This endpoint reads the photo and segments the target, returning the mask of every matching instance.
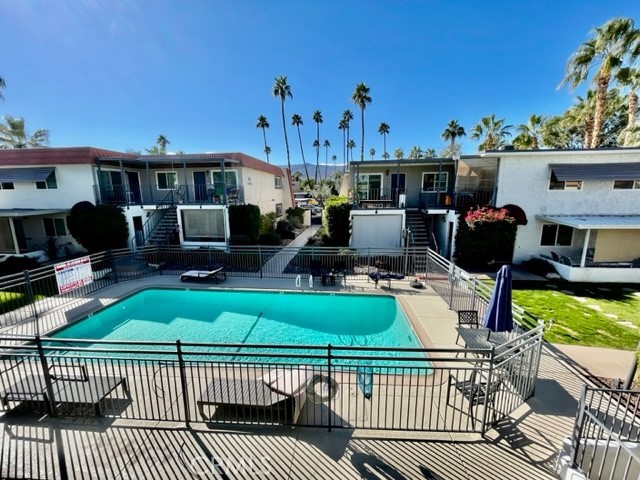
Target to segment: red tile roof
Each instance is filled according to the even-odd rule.
[[[67,164],[90,164],[95,163],[97,157],[116,157],[126,159],[135,159],[138,155],[113,151],[91,147],[66,147],[62,148],[11,149],[4,150],[0,149],[0,165],[4,166],[13,165],[44,165]]]

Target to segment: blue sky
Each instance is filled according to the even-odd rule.
[[[376,129],[383,120],[391,126],[387,148],[444,147],[440,136],[448,121],[455,118],[468,130],[483,116],[493,113],[511,124],[524,123],[530,114],[559,114],[572,103],[573,93],[557,89],[569,55],[588,37],[592,28],[615,16],[630,16],[640,23],[640,2],[612,0],[485,1],[351,0],[300,1],[260,0],[56,0],[0,0],[0,36],[3,46],[0,74],[7,82],[0,115],[24,116],[30,131],[43,127],[51,130],[51,146],[94,146],[118,150],[150,148],[160,132],[170,139],[169,151],[207,152],[241,151],[264,159],[261,131],[255,128],[257,115],[266,115],[272,127],[267,132],[273,163],[286,164],[279,101],[271,96],[275,76],[287,75],[294,97],[286,106],[292,164],[301,162],[297,137],[289,122],[293,112],[303,116],[302,136],[307,160],[315,158],[311,146],[316,131],[310,115],[318,108],[324,116],[320,140],[329,139],[340,162],[342,137],[336,126],[345,108],[355,111],[352,135],[360,147],[359,112],[349,98],[357,82],[368,84],[374,102],[366,109],[366,153],[372,146],[381,156],[382,140]],[[464,141],[463,153],[476,152],[476,142]]]

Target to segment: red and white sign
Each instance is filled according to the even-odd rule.
[[[58,264],[54,266],[59,293],[62,294],[76,289],[93,282],[93,273],[92,273],[90,257],[86,256],[81,258]]]

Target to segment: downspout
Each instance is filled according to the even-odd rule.
[[[493,206],[497,206],[497,197],[498,191],[499,175],[501,158],[499,156],[497,159],[496,168],[496,172],[495,181],[494,185],[492,198],[493,202]]]
[[[102,203],[102,197],[101,170],[100,160],[98,158],[96,161],[97,167],[97,171],[98,175],[97,182],[98,185],[96,195],[96,203]]]
[[[399,188],[400,181],[399,183],[400,175],[400,162],[398,159],[397,163],[396,178],[396,187],[395,202],[397,207],[399,207],[400,206],[399,201],[399,194],[400,186]],[[405,196],[405,209],[406,207],[406,198]]]

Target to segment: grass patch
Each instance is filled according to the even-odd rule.
[[[640,290],[639,285],[569,283],[513,282],[513,301],[523,308],[547,323],[553,318],[553,327],[545,333],[545,339],[552,343],[603,347],[630,350],[635,350],[640,340],[640,295],[633,295]],[[629,322],[638,329],[628,326],[619,322]]]

